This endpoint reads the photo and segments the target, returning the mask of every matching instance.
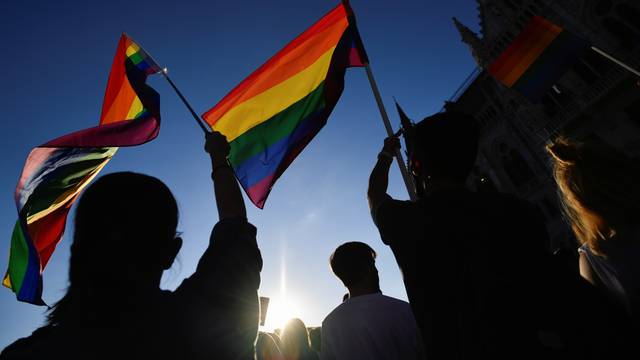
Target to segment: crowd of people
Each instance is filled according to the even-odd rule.
[[[176,233],[179,212],[171,191],[158,179],[145,175],[126,172],[103,175],[83,193],[76,211],[69,271],[69,289],[49,311],[45,326],[3,349],[0,359],[75,358],[280,359],[284,360],[333,359],[612,359],[637,357],[640,257],[640,168],[635,160],[610,147],[595,141],[581,143],[561,136],[548,146],[562,208],[578,242],[576,264],[569,263],[549,251],[544,219],[534,205],[509,194],[469,191],[465,185],[475,162],[478,145],[478,126],[472,116],[446,111],[426,118],[412,128],[413,145],[408,154],[412,173],[421,196],[418,201],[397,201],[387,194],[389,168],[401,144],[397,136],[386,139],[371,174],[367,193],[372,217],[383,243],[390,247],[401,271],[409,302],[384,295],[379,285],[375,249],[359,241],[342,244],[328,257],[331,270],[349,291],[343,300],[311,335],[301,319],[291,319],[278,335],[259,331],[259,290],[262,259],[256,240],[256,228],[248,222],[242,194],[227,159],[230,148],[224,136],[215,132],[207,135],[205,147],[212,160],[212,178],[219,220],[211,232],[210,242],[195,272],[173,292],[159,289],[161,273],[172,265],[183,241]]]

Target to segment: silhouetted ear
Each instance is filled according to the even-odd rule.
[[[172,265],[177,255],[181,248],[183,241],[181,237],[176,237],[169,241],[166,247],[165,258],[163,264],[163,270],[169,269]]]

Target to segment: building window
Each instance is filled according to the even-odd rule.
[[[500,154],[503,167],[509,178],[516,187],[520,187],[529,181],[534,178],[534,173],[520,153],[503,142],[498,147]]]

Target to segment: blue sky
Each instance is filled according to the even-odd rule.
[[[1,162],[0,201],[0,270],[7,267],[10,234],[17,215],[12,194],[29,149],[65,133],[97,125],[108,74],[120,32],[127,32],[165,67],[199,114],[209,109],[254,69],[337,4],[337,0],[205,1],[103,1],[3,1],[0,5],[0,39],[3,49],[0,59]],[[326,126],[277,183],[262,212],[247,202],[249,220],[258,227],[258,240],[264,260],[260,295],[279,299],[284,292],[293,314],[299,316],[310,326],[316,326],[339,303],[346,290],[329,270],[328,257],[335,247],[347,241],[364,241],[378,251],[378,265],[383,293],[406,300],[401,275],[390,250],[383,245],[369,215],[366,199],[367,179],[386,134],[363,69],[350,69],[346,75],[345,90]],[[450,20],[453,15],[477,31],[478,21],[475,1],[351,0],[377,82],[395,128],[399,122],[391,101],[394,95],[414,120],[437,111],[476,66]],[[146,145],[120,150],[102,173],[127,170],[153,175],[168,183],[179,203],[184,244],[176,264],[163,276],[162,288],[173,289],[195,270],[196,263],[207,245],[209,232],[217,219],[207,156],[203,151],[203,136],[184,106],[161,76],[150,77],[149,82],[161,95],[162,128],[159,138]],[[0,347],[29,334],[43,323],[45,308],[17,302],[12,292],[0,289]],[[67,231],[44,273],[44,300],[51,304],[65,294],[72,223],[68,220]],[[391,171],[390,192],[396,198],[408,198],[396,166]]]

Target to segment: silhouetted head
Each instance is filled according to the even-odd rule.
[[[473,117],[459,112],[442,112],[425,118],[413,127],[414,148],[409,157],[411,169],[414,175],[424,179],[431,178],[463,184],[473,168],[477,154],[478,142],[478,133],[476,121]]]
[[[552,157],[554,168],[554,175],[563,209],[577,238],[581,243],[586,244],[597,254],[605,255],[604,247],[606,240],[614,238],[621,231],[637,224],[640,211],[640,164],[619,151],[597,140],[583,143],[576,142],[560,136],[546,148]]]
[[[369,245],[361,242],[348,242],[339,246],[333,253],[330,258],[330,265],[333,272],[351,292],[355,289],[375,291],[379,291],[379,282],[378,273],[375,265],[376,253]]]
[[[282,343],[282,349],[286,359],[289,360],[304,359],[308,353],[312,352],[308,331],[303,321],[297,318],[293,318],[287,322],[282,331],[280,336]]]
[[[74,234],[72,243],[69,273],[69,289],[64,298],[57,304],[49,317],[51,322],[58,322],[98,303],[107,303],[112,299],[151,290],[158,289],[162,272],[171,266],[181,246],[182,240],[175,235],[178,221],[178,210],[176,201],[168,188],[159,180],[150,176],[128,172],[104,175],[88,187],[80,199],[76,210]]]
[[[274,334],[273,336],[267,333],[263,332],[259,332],[257,341],[256,342],[256,360],[284,360],[284,357],[279,347],[273,337],[274,336],[278,336]]]

